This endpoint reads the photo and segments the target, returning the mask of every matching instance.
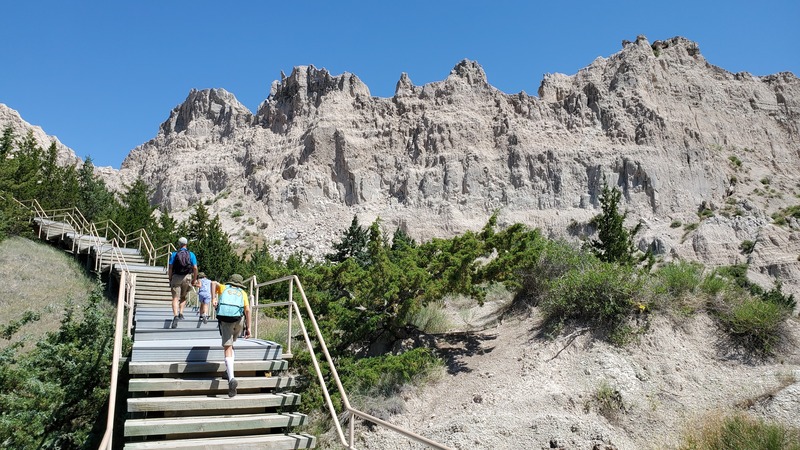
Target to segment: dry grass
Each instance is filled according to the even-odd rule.
[[[25,340],[25,347],[30,347],[48,332],[57,330],[68,302],[84,302],[94,288],[94,282],[88,278],[79,263],[66,253],[50,246],[23,238],[12,237],[0,243],[0,312],[0,328],[20,319],[26,311],[31,311],[40,314],[40,321],[25,326],[13,337],[14,341]],[[0,348],[5,348],[10,342],[0,339]]]
[[[680,450],[800,450],[800,430],[795,429],[774,423],[765,422],[742,413],[726,413],[722,411],[716,411],[710,413],[687,429]]]

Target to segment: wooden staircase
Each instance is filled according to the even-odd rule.
[[[114,250],[110,240],[79,233],[66,223],[35,217],[34,226],[41,237],[71,252],[108,277],[109,282],[115,282],[123,270],[136,275],[132,334],[133,348],[128,364],[128,380],[127,418],[124,424],[124,440],[114,437],[114,448],[139,449],[296,449],[316,447],[316,437],[292,429],[306,425],[309,417],[297,411],[301,401],[300,395],[291,392],[296,379],[288,373],[288,360],[292,355],[284,355],[280,344],[258,339],[239,339],[235,345],[235,375],[238,382],[238,395],[229,398],[223,353],[216,319],[203,323],[189,306],[184,311],[185,318],[172,330],[171,296],[165,267],[149,266],[137,249],[125,248]],[[121,254],[125,262],[117,261]]]

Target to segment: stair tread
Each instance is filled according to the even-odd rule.
[[[186,391],[215,390],[228,390],[228,380],[223,377],[199,376],[197,377],[171,378],[134,378],[129,381],[129,392],[157,392]],[[252,377],[236,377],[240,389],[269,388],[283,388],[295,386],[295,376],[254,376]]]
[[[175,362],[139,362],[133,361],[129,363],[129,373],[133,375],[156,374],[202,373],[221,373],[225,371],[225,364],[223,360],[217,361]],[[288,363],[285,359],[265,360],[241,361],[237,358],[235,367],[237,371],[256,371],[260,370],[271,371],[279,371],[288,369]]]
[[[185,412],[200,411],[212,411],[297,406],[301,403],[301,394],[291,393],[243,393],[234,397],[229,397],[226,392],[220,394],[192,395],[166,396],[162,397],[150,397],[128,398],[127,402],[128,412],[179,411]]]
[[[128,419],[125,423],[125,436],[136,436],[203,433],[207,433],[245,430],[250,431],[262,429],[292,427],[308,423],[308,415],[300,413],[283,412],[283,413],[237,414],[167,418]]]
[[[255,448],[270,450],[312,448],[316,447],[316,437],[303,433],[287,433],[281,434],[206,438],[154,441],[127,443],[124,448],[134,450],[161,449],[210,449],[243,450]]]

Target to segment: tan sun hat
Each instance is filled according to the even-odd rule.
[[[243,288],[241,289],[245,289],[247,288],[244,284],[244,280],[241,274],[232,274],[228,282],[225,284]]]

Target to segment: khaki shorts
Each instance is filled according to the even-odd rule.
[[[222,347],[232,346],[237,339],[241,334],[243,330],[244,318],[243,316],[239,321],[233,322],[227,322],[219,321],[220,332],[222,340]]]
[[[175,298],[179,298],[181,302],[185,302],[187,299],[187,295],[191,288],[191,281],[194,274],[190,273],[185,275],[173,274],[172,278],[170,281],[170,286],[173,300]]]

